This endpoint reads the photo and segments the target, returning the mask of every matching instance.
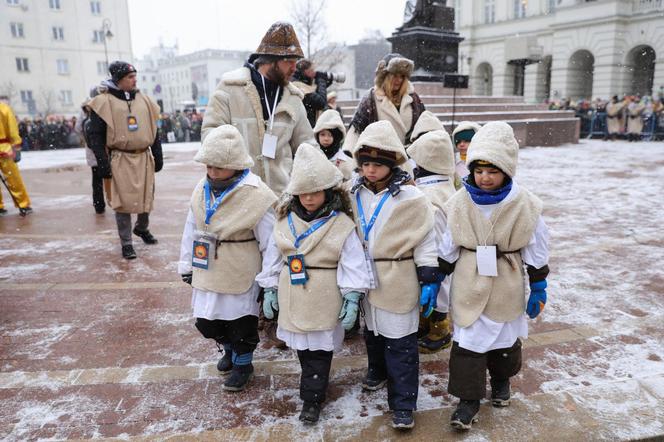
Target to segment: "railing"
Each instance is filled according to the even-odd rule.
[[[644,12],[656,10],[664,10],[664,0],[633,0],[633,12]]]

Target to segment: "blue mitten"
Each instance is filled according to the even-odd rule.
[[[343,297],[343,302],[340,313],[338,317],[341,321],[342,327],[346,330],[350,330],[356,322],[359,306],[359,301],[364,296],[360,293],[355,291],[347,292]]]
[[[275,312],[279,310],[278,299],[278,293],[276,288],[269,288],[264,290],[263,308],[263,312],[266,319],[273,319],[275,315]]]
[[[531,293],[530,294],[527,305],[526,312],[531,319],[536,318],[541,312],[543,310],[547,300],[546,290],[547,284],[546,280],[542,280],[530,284]]]
[[[441,283],[437,282],[438,283],[429,283],[421,285],[420,306],[420,310],[423,311],[423,317],[428,318],[436,307],[437,305],[437,299],[438,293],[440,289]]]

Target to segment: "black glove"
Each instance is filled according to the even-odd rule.
[[[98,160],[97,168],[99,176],[100,176],[105,179],[109,179],[112,178],[112,173],[111,169],[110,164],[107,160],[105,161],[100,161]]]
[[[192,284],[193,273],[188,273],[186,274],[181,275],[182,281],[190,285]]]
[[[155,172],[159,172],[163,167],[163,153],[161,143],[158,136],[157,136],[151,148],[152,154],[154,158],[155,164]]]

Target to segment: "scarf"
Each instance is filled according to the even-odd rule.
[[[295,196],[294,195],[289,205],[289,211],[293,212],[301,219],[306,222],[310,222],[316,219],[322,218],[329,215],[332,211],[336,210],[340,212],[344,211],[343,205],[340,194],[332,189],[325,189],[325,201],[321,207],[314,212],[308,212],[300,202],[299,197]]]
[[[226,180],[213,179],[207,174],[207,180],[210,186],[210,188],[214,196],[217,197],[226,189],[239,180],[244,170],[238,170],[232,177]]]
[[[473,202],[479,205],[485,205],[496,204],[500,202],[510,193],[512,186],[512,180],[508,178],[508,182],[501,188],[491,191],[486,191],[479,188],[469,182],[468,177],[466,177],[461,181],[470,195]]]

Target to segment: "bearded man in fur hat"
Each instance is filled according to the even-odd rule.
[[[251,171],[257,175],[278,195],[282,193],[288,183],[295,151],[301,143],[316,144],[303,102],[303,93],[288,81],[296,70],[296,61],[304,57],[297,36],[291,24],[278,21],[269,28],[256,51],[249,58],[243,67],[224,74],[207,107],[202,125],[202,140],[214,128],[224,124],[232,124],[239,130],[246,141],[248,150],[255,164]]]
[[[380,60],[376,69],[375,84],[363,98],[357,108],[350,124],[350,128],[345,139],[343,151],[352,151],[360,135],[369,124],[382,120],[387,120],[392,124],[401,142],[408,145],[410,136],[417,121],[425,108],[409,79],[414,67],[413,61],[395,53],[390,53]]]

